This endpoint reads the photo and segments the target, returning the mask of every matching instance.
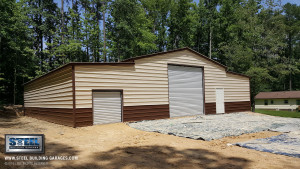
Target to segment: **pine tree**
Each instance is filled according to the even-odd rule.
[[[167,47],[167,35],[168,15],[170,12],[171,8],[170,4],[172,4],[172,0],[141,0],[144,10],[145,8],[147,18],[151,21],[151,32],[157,36],[155,43],[157,46],[158,51],[165,51]]]
[[[189,47],[194,46],[194,41],[193,41],[196,30],[195,24],[196,26],[196,24],[195,20],[197,16],[195,11],[196,5],[191,1],[193,0],[175,0],[171,5],[171,9],[170,16],[168,22],[169,31],[168,44],[168,49],[173,49],[180,48],[188,46]]]
[[[5,0],[0,3],[0,67],[0,91],[1,99],[0,104],[6,103],[21,104],[23,101],[23,88],[22,84],[29,79],[33,78],[33,73],[35,69],[34,64],[34,53],[31,48],[33,39],[32,38],[32,32],[25,23],[28,19],[24,11],[24,5],[23,1],[17,2],[10,0]]]
[[[298,89],[299,91],[300,87],[300,66],[299,68],[300,62],[300,10],[300,6],[294,5],[287,3],[283,8],[283,9],[285,13],[284,21],[285,25],[285,43],[287,44],[284,53],[285,51],[285,58],[287,58],[288,62],[288,74],[286,79],[288,79],[289,86],[289,90]]]
[[[155,38],[156,40],[155,34],[151,32],[151,21],[147,18],[144,10],[139,2],[135,0],[117,0],[112,2],[109,6],[110,12],[110,18],[108,18],[107,28],[108,30],[108,38],[110,42],[109,46],[111,51],[110,56],[112,60],[121,60],[132,57],[149,53],[156,51]]]

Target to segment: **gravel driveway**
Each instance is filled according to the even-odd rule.
[[[204,140],[211,140],[218,139],[229,136],[236,136],[241,135],[247,133],[254,133],[267,130],[277,131],[284,132],[296,131],[300,131],[300,119],[292,118],[287,118],[264,115],[253,113],[230,113],[232,114],[210,115],[204,115],[191,117],[187,117],[174,119],[166,119],[158,120],[144,121],[129,123],[129,126],[141,130],[146,131],[157,132],[165,134],[169,134],[188,138]]]

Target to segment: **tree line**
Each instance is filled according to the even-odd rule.
[[[288,3],[282,6],[280,0],[200,0],[196,3],[191,0],[62,0],[58,1],[50,0],[0,0],[0,93],[1,97],[0,104],[23,104],[23,84],[28,81],[69,62],[118,62],[128,58],[151,53],[170,50],[185,47],[189,47],[227,66],[232,71],[245,74],[251,77],[251,93],[252,99],[259,91],[271,91],[300,90],[300,6]]]

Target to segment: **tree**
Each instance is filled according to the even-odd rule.
[[[152,33],[156,35],[156,38],[155,43],[157,46],[158,51],[165,51],[167,47],[167,31],[168,19],[168,15],[170,12],[171,8],[170,4],[172,4],[172,0],[141,0],[141,3],[146,12],[146,16],[150,21],[152,26],[151,31]]]
[[[32,49],[36,51],[35,56],[39,58],[39,62],[37,65],[40,67],[37,71],[37,75],[41,75],[50,70],[49,63],[51,66],[51,58],[45,54],[44,50],[48,47],[45,46],[45,40],[47,41],[46,42],[51,44],[55,35],[53,34],[55,33],[57,28],[56,28],[59,22],[58,17],[58,9],[57,5],[52,1],[54,0],[43,0],[45,1],[37,0],[32,1],[30,0],[29,0],[20,1],[23,3],[24,14],[25,13],[27,17],[27,22],[29,23],[29,27],[32,27],[33,31],[33,45]]]
[[[195,44],[194,43],[193,49],[197,51],[206,55],[210,54],[209,53],[209,43],[207,40],[209,33],[208,29],[209,31],[208,14],[208,10],[205,5],[204,0],[200,0],[198,4],[198,6],[196,10],[197,15],[196,20],[196,26],[195,35],[193,40]]]
[[[274,81],[274,79],[271,75],[270,77],[269,71],[265,68],[255,67],[251,67],[246,73],[246,75],[250,76],[251,78],[250,82],[251,100],[253,111],[255,110],[255,102],[254,98],[259,92],[264,91],[271,91],[271,87],[272,86],[268,85]]]
[[[111,1],[101,0],[60,0],[62,7],[52,0],[1,0],[0,7],[0,91],[2,103],[22,103],[23,83],[69,62],[114,62],[145,54],[188,46],[199,52],[204,54],[219,62],[228,66],[230,70],[251,76],[251,100],[259,91],[300,90],[300,7],[289,3],[281,7],[278,0],[199,0],[198,6],[193,0],[115,0]],[[105,22],[104,11],[107,11],[107,19]],[[105,30],[108,36],[103,35]]]
[[[32,33],[25,21],[29,19],[27,17],[24,13],[22,1],[17,3],[12,0],[7,0],[0,3],[0,66],[0,73],[1,77],[0,84],[1,82],[0,88],[1,102],[14,104],[23,102],[23,88],[22,84],[29,79],[31,79],[33,73],[35,69],[33,62],[34,62],[33,51],[31,47],[33,39],[31,38]]]
[[[288,58],[289,70],[288,78],[289,80],[289,90],[292,90],[293,86],[292,82],[294,78],[294,82],[300,81],[299,75],[300,69],[296,66],[299,62],[300,56],[299,52],[300,48],[300,41],[299,43],[300,37],[300,6],[293,5],[289,3],[288,2],[285,6],[284,4],[283,10],[285,14],[284,20],[285,24],[286,39],[285,40],[287,45],[285,49],[285,57]],[[299,84],[298,86],[298,90],[300,88]],[[295,88],[297,88],[296,85]]]
[[[169,31],[168,44],[168,49],[173,49],[180,48],[188,46],[194,46],[194,41],[193,41],[195,33],[196,27],[195,28],[196,23],[195,20],[197,16],[195,11],[196,5],[191,1],[193,0],[176,0],[171,4],[171,9],[170,16],[168,22]]]
[[[155,35],[151,31],[151,21],[147,18],[144,10],[139,2],[135,0],[117,0],[109,4],[110,14],[111,17],[108,18],[107,28],[109,33],[108,32],[108,37],[110,40],[109,46],[111,51],[110,56],[113,60],[118,59],[119,61],[125,59],[132,57],[149,53],[156,51],[155,39],[156,39]]]

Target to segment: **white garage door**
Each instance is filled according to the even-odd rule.
[[[202,68],[183,66],[178,66],[168,65],[169,87],[169,95],[170,113],[170,117],[188,116],[192,115],[196,115],[203,114],[203,79]]]
[[[122,122],[121,103],[121,92],[93,92],[93,124],[99,124]]]

